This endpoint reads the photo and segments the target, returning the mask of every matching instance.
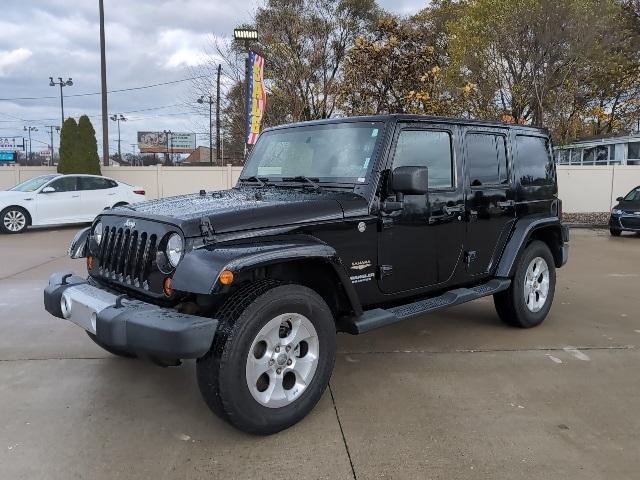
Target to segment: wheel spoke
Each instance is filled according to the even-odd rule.
[[[294,323],[293,321],[292,329],[289,335],[284,339],[282,339],[285,344],[290,346],[295,349],[299,345],[301,341],[306,340],[315,335],[310,332],[308,328],[304,325],[300,319],[297,319]]]

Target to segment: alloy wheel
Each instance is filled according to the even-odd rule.
[[[549,293],[550,277],[548,263],[541,257],[535,257],[529,264],[526,271],[524,283],[524,297],[526,306],[531,312],[535,313],[541,310],[545,305]]]
[[[319,340],[315,327],[307,317],[298,313],[285,313],[270,320],[260,331],[253,341],[248,353],[246,367],[246,379],[249,390],[254,399],[263,406],[270,408],[280,408],[290,404],[300,397],[312,380],[318,366],[319,350]]]
[[[23,212],[19,210],[10,210],[4,215],[3,222],[6,229],[12,232],[18,232],[22,230],[25,226],[27,222],[26,218]]]

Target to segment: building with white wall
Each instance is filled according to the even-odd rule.
[[[555,156],[557,164],[562,165],[578,165],[583,166],[606,165],[640,165],[640,132],[633,135],[595,139],[575,142],[571,144],[555,147]]]

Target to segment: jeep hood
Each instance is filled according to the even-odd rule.
[[[244,188],[215,192],[208,192],[204,195],[195,194],[172,197],[134,204],[112,210],[107,214],[137,218],[153,219],[178,225],[188,237],[201,235],[200,225],[203,219],[208,219],[216,234],[240,231],[341,219],[346,215],[360,214],[367,211],[367,203],[364,198],[351,192],[330,191],[326,190],[315,191],[278,187],[280,188]]]

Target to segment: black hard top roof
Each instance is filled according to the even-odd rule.
[[[548,130],[543,128],[529,126],[495,121],[469,119],[463,118],[445,117],[421,115],[401,114],[386,114],[382,115],[343,117],[315,120],[281,125],[265,129],[265,131],[304,125],[318,125],[335,124],[349,122],[379,122],[418,121],[438,123],[442,123],[491,127],[511,128],[521,130],[527,130],[548,135]]]

